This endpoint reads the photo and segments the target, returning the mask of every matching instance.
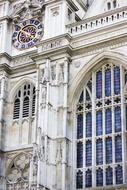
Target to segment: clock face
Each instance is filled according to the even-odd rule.
[[[41,24],[39,20],[35,19],[32,19],[24,21],[18,25],[15,26],[15,32],[13,33],[12,40],[14,47],[18,49],[22,50],[33,47],[33,46],[39,42],[42,37],[44,32],[44,28],[42,24]]]

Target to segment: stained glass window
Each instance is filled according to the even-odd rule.
[[[92,143],[89,139],[86,143],[86,166],[91,166],[92,164]]]
[[[103,121],[102,115],[102,111],[98,111],[97,113],[96,111],[96,134],[97,136],[102,135],[103,131],[102,132],[103,128],[102,130],[103,126],[102,120]]]
[[[83,166],[83,143],[82,142],[78,142],[77,145],[77,168],[82,168]]]
[[[92,135],[92,116],[91,112],[88,112],[86,115],[86,137],[91,137]]]
[[[92,171],[88,169],[86,172],[85,181],[86,182],[85,186],[88,187],[92,187]]]
[[[111,167],[109,166],[106,170],[106,185],[112,185],[113,183],[113,171]]]
[[[115,132],[120,132],[121,130],[121,108],[119,107],[115,107]]]
[[[109,62],[103,65],[97,70],[92,70],[89,77],[90,80],[87,81],[79,99],[77,115],[77,137],[76,141],[77,147],[77,157],[76,179],[77,189],[91,188],[96,189],[104,185],[107,186],[113,185],[115,188],[115,185],[125,183],[123,180],[123,174],[126,169],[123,163],[123,159],[124,151],[122,145],[123,142],[126,146],[126,133],[122,125],[124,124],[127,130],[127,91],[124,85],[126,84],[127,80],[127,71],[121,66],[115,65]],[[121,89],[121,83],[124,86]],[[78,173],[80,167],[80,173]]]
[[[110,137],[106,138],[106,164],[112,163],[112,139],[113,138]]]
[[[96,144],[96,164],[99,165],[103,164],[103,146],[102,139],[97,139]]]
[[[100,71],[98,71],[96,75],[96,96],[97,98],[101,98],[102,96],[102,72]]]
[[[116,177],[116,184],[122,184],[123,182],[123,173],[122,166],[118,165],[115,169]]]
[[[120,94],[120,68],[118,66],[114,68],[114,92],[116,95]]]
[[[109,69],[108,68],[105,72],[105,96],[111,96],[111,70]]]
[[[110,108],[108,109],[106,109],[105,116],[105,122],[106,134],[108,134],[112,133],[112,112]]]
[[[77,177],[76,182],[76,188],[78,189],[82,189],[83,187],[83,172],[82,171],[78,171],[77,174],[76,179]]]
[[[121,162],[122,160],[122,140],[120,135],[119,135],[115,137],[115,161],[117,162]]]
[[[99,186],[103,186],[103,171],[100,167],[96,172],[96,185]]]
[[[81,115],[77,115],[77,139],[79,139],[83,138],[83,114],[79,114]]]

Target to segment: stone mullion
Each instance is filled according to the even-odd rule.
[[[113,176],[113,185],[115,185],[115,171],[114,167],[115,161],[115,153],[114,138],[114,133],[113,135],[114,127],[114,123],[113,125],[114,121],[114,112],[113,114],[114,110],[113,112],[114,106],[113,108],[114,96],[114,68],[112,63],[111,66],[111,100],[112,104],[111,102],[112,106],[111,108],[112,110],[112,162]]]
[[[105,68],[103,65],[102,72],[102,79],[103,83],[102,92],[102,106],[103,106],[101,110],[102,112],[102,135],[103,149],[103,184],[105,187],[106,183],[105,168],[106,160],[105,159],[106,155],[105,148],[105,111],[104,107],[105,101]]]
[[[84,93],[83,104],[83,188],[85,188],[85,173],[86,159],[85,160],[86,156],[86,137],[85,139],[86,133],[86,116],[85,107],[86,93],[86,89],[85,87],[84,91],[83,95]]]
[[[126,148],[127,148],[126,145],[126,136],[125,132],[126,130],[125,117],[125,113],[124,98],[124,83],[125,85],[124,81],[124,77],[123,73],[124,73],[122,65],[120,65],[120,69],[121,85],[121,128],[122,136],[121,134],[122,140],[122,154],[123,170],[123,183],[126,183],[126,154],[127,156],[126,151],[127,151]]]
[[[96,113],[95,108],[96,104],[95,106],[96,92],[96,88],[95,90],[96,84],[96,77],[94,71],[92,74],[92,127],[93,125],[92,130],[92,187],[95,188],[96,186],[96,133],[95,135],[96,129],[95,131],[96,121],[95,115]]]
[[[20,104],[20,111],[19,124],[19,144],[23,143],[22,142],[22,129],[23,115],[23,108],[24,94],[23,96],[24,92],[24,87],[23,89],[24,86],[21,87],[21,91]]]

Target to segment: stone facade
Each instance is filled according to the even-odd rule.
[[[76,161],[77,157],[76,142],[76,124],[76,107],[81,93],[89,77],[89,73],[106,63],[121,65],[127,70],[127,0],[117,0],[115,5],[113,0],[92,0],[94,1],[73,0],[0,0],[0,190],[76,190]],[[39,19],[44,26],[44,34],[41,40],[34,47],[24,50],[19,50],[14,47],[12,41],[12,35],[15,29],[15,25],[33,17]],[[119,185],[114,182],[111,186],[107,187],[105,183],[100,187],[96,187],[96,182],[93,182],[92,189],[127,189],[127,166],[126,129],[122,134],[124,139],[122,152],[123,160],[123,183]],[[88,189],[84,184],[82,189]],[[29,101],[22,98],[28,97]],[[24,107],[24,101],[26,101],[26,107]],[[96,150],[93,150],[93,156]],[[19,108],[18,116],[16,115]],[[33,98],[36,94],[36,99]]]

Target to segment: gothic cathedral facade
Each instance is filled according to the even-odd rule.
[[[100,189],[111,190],[127,190],[127,0],[0,0],[0,190],[96,190]]]

